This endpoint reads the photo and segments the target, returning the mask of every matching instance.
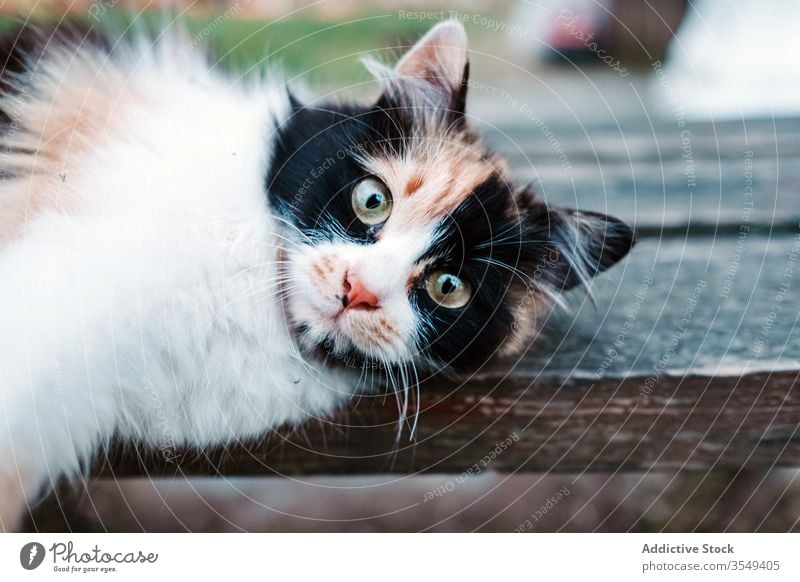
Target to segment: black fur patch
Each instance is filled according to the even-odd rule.
[[[427,255],[434,260],[432,269],[443,268],[468,280],[474,289],[473,299],[464,309],[453,310],[440,307],[432,301],[422,287],[415,288],[416,301],[430,318],[435,331],[426,350],[430,358],[462,370],[482,366],[510,337],[518,304],[526,293],[540,294],[543,285],[559,291],[571,288],[613,265],[628,252],[635,242],[633,231],[623,223],[605,215],[561,209],[550,209],[534,198],[526,200],[514,196],[510,186],[497,174],[479,186],[448,218],[442,226],[440,239]]]
[[[369,174],[355,162],[358,153],[390,149],[399,152],[403,143],[386,129],[385,114],[381,109],[337,106],[323,107],[302,107],[292,99],[296,106],[291,116],[277,131],[276,141],[266,183],[269,201],[274,210],[287,219],[292,221],[312,238],[330,238],[347,233],[353,240],[366,243],[374,240],[369,228],[357,220],[351,204],[351,192],[353,185]]]
[[[513,309],[507,298],[512,287],[526,285],[514,269],[522,268],[529,259],[526,255],[530,249],[521,245],[523,227],[516,216],[512,192],[508,184],[498,175],[493,175],[473,191],[442,224],[437,242],[425,256],[432,261],[430,270],[442,269],[451,272],[468,281],[473,289],[473,297],[467,305],[460,309],[450,309],[439,306],[430,298],[422,285],[414,288],[414,299],[436,331],[425,348],[425,353],[430,359],[460,370],[481,367],[504,342],[511,330]]]

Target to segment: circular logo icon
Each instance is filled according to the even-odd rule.
[[[45,549],[43,545],[37,542],[30,542],[23,546],[20,552],[20,562],[23,568],[27,570],[33,570],[40,566],[45,557]]]

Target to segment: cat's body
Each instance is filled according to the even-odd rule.
[[[167,43],[148,55],[130,48],[117,62],[104,62],[105,53],[91,46],[66,65],[57,54],[40,62],[40,73],[49,67],[60,73],[58,88],[31,86],[7,106],[15,135],[5,143],[4,168],[30,167],[30,175],[5,181],[0,206],[5,238],[0,249],[0,305],[3,311],[0,339],[0,374],[9,433],[0,432],[0,456],[7,463],[11,443],[18,470],[2,476],[9,481],[26,475],[27,495],[35,495],[44,478],[77,471],[79,460],[88,461],[99,443],[116,436],[141,440],[155,446],[204,445],[255,436],[280,425],[331,412],[351,388],[342,375],[327,369],[321,383],[322,365],[302,359],[289,334],[276,292],[279,226],[268,211],[262,183],[271,152],[270,134],[291,114],[285,90],[278,88],[271,94],[225,83],[220,75],[209,72],[195,54],[183,55]],[[44,138],[21,131],[38,123]],[[38,157],[16,152],[14,148],[38,150]],[[42,73],[33,80],[54,81]]]
[[[335,365],[336,360],[354,352],[392,366],[427,361],[449,366],[465,349],[476,366],[474,348],[436,344],[416,318],[425,308],[421,278],[439,306],[460,280],[439,274],[440,287],[431,291],[429,271],[449,250],[428,250],[446,236],[441,217],[457,215],[467,196],[496,172],[465,138],[457,153],[439,154],[471,182],[465,188],[439,186],[415,165],[396,189],[392,181],[404,170],[382,167],[373,136],[342,148],[329,134],[341,112],[299,110],[279,80],[237,82],[209,69],[201,59],[172,39],[153,47],[144,43],[109,53],[104,46],[72,40],[54,43],[28,63],[29,77],[4,77],[1,107],[6,116],[0,165],[4,175],[0,199],[0,528],[12,529],[24,503],[62,475],[75,475],[102,443],[114,437],[139,440],[154,446],[206,446],[259,435],[276,427],[331,413],[361,387],[360,370]],[[346,160],[336,176],[366,166],[366,175],[380,176],[395,198],[379,227],[316,239],[308,213],[336,217],[335,232],[349,228],[337,208],[318,210],[299,194],[325,184],[327,200],[336,197],[326,160]],[[469,325],[479,334],[486,327],[486,357],[521,339],[508,328],[508,314],[495,328],[487,327],[497,311],[487,294],[487,314]],[[628,234],[612,257],[599,254],[590,275],[618,259],[633,242]],[[449,24],[438,27],[447,48],[461,42],[460,26]],[[363,206],[361,217],[371,226],[376,206]],[[367,107],[347,113],[349,119],[376,114]],[[302,143],[321,149],[302,162]],[[423,57],[435,64],[441,56],[424,47]],[[496,289],[512,284],[484,276]],[[341,180],[348,192],[358,177]],[[479,309],[480,290],[469,300]],[[352,274],[369,264],[373,273]]]

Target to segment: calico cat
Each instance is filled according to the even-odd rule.
[[[548,207],[527,188],[513,183],[502,160],[483,145],[465,116],[468,64],[465,32],[458,22],[446,21],[429,30],[392,68],[372,64],[383,88],[379,97],[364,104],[302,104],[274,74],[241,81],[217,71],[176,33],[152,42],[117,43],[68,31],[19,33],[3,51],[0,222],[0,526],[13,530],[26,505],[62,477],[79,475],[101,445],[114,438],[201,448],[248,437],[331,413],[359,391],[376,389],[351,361],[380,364],[386,375],[412,386],[417,368],[469,373],[496,357],[520,352],[528,345],[550,300],[619,261],[634,245],[634,232],[619,220],[595,213]]]

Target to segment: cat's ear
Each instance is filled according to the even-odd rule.
[[[418,92],[423,101],[459,114],[463,115],[465,107],[469,67],[467,52],[467,37],[463,25],[455,20],[448,20],[438,24],[429,31],[401,57],[394,69],[393,74],[395,81],[400,83],[406,91]]]
[[[627,255],[636,242],[636,236],[632,228],[618,219],[601,213],[561,208],[552,208],[539,201],[524,203],[522,210],[526,239],[537,241],[538,252],[534,264],[534,279],[539,278],[555,289],[566,290],[581,284],[588,285],[592,277],[610,267]]]

